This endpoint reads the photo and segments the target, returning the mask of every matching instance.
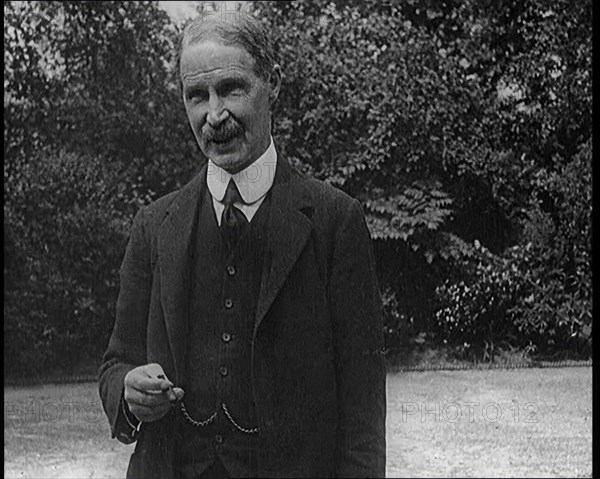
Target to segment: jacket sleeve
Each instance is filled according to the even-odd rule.
[[[339,413],[339,424],[337,436],[336,477],[384,477],[386,458],[385,423],[386,415],[385,368],[383,358],[383,334],[381,312],[381,300],[378,288],[371,240],[362,209],[357,201],[353,200],[336,235],[329,287],[329,293],[334,334],[334,345]]]
[[[126,444],[133,442],[137,439],[137,431],[133,415],[126,416],[128,411],[123,399],[124,379],[127,373],[134,368],[146,363],[146,328],[149,309],[152,275],[150,241],[145,228],[145,209],[140,209],[133,220],[130,236],[120,271],[120,288],[116,308],[116,317],[113,331],[99,370],[99,391],[105,412],[108,417],[111,428],[112,437]]]

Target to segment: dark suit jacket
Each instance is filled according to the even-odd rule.
[[[267,246],[252,343],[252,382],[259,421],[260,460],[258,473],[263,477],[383,477],[385,473],[385,374],[382,355],[383,343],[380,304],[370,237],[360,204],[344,193],[320,181],[305,177],[279,158],[271,194],[271,210],[267,226]],[[176,386],[183,376],[188,325],[191,253],[197,225],[198,208],[205,186],[206,167],[188,185],[140,210],[136,215],[120,273],[121,281],[114,330],[99,372],[100,393],[114,436],[126,444],[138,439],[127,477],[172,477],[174,421],[171,414],[156,422],[142,424],[139,435],[134,436],[119,407],[125,374],[138,365],[158,362]]]

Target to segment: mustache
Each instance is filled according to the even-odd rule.
[[[217,128],[214,128],[210,126],[206,126],[203,132],[203,135],[206,141],[224,142],[234,137],[243,133],[243,129],[241,125],[235,119],[231,119],[226,122],[222,124]]]

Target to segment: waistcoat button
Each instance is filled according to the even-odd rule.
[[[223,333],[222,336],[222,340],[225,342],[229,342],[231,339],[231,334],[229,333]]]
[[[236,272],[236,270],[234,266],[233,265],[229,265],[227,268],[227,272],[229,275],[230,276],[234,276]]]
[[[230,298],[226,298],[224,304],[227,309],[231,309],[233,306],[233,300]]]

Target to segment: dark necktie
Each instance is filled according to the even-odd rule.
[[[221,223],[220,227],[225,241],[229,250],[232,251],[241,235],[245,226],[248,225],[248,220],[241,210],[235,207],[233,203],[243,203],[240,193],[233,179],[230,179],[225,195],[222,202],[225,206],[221,218]]]

